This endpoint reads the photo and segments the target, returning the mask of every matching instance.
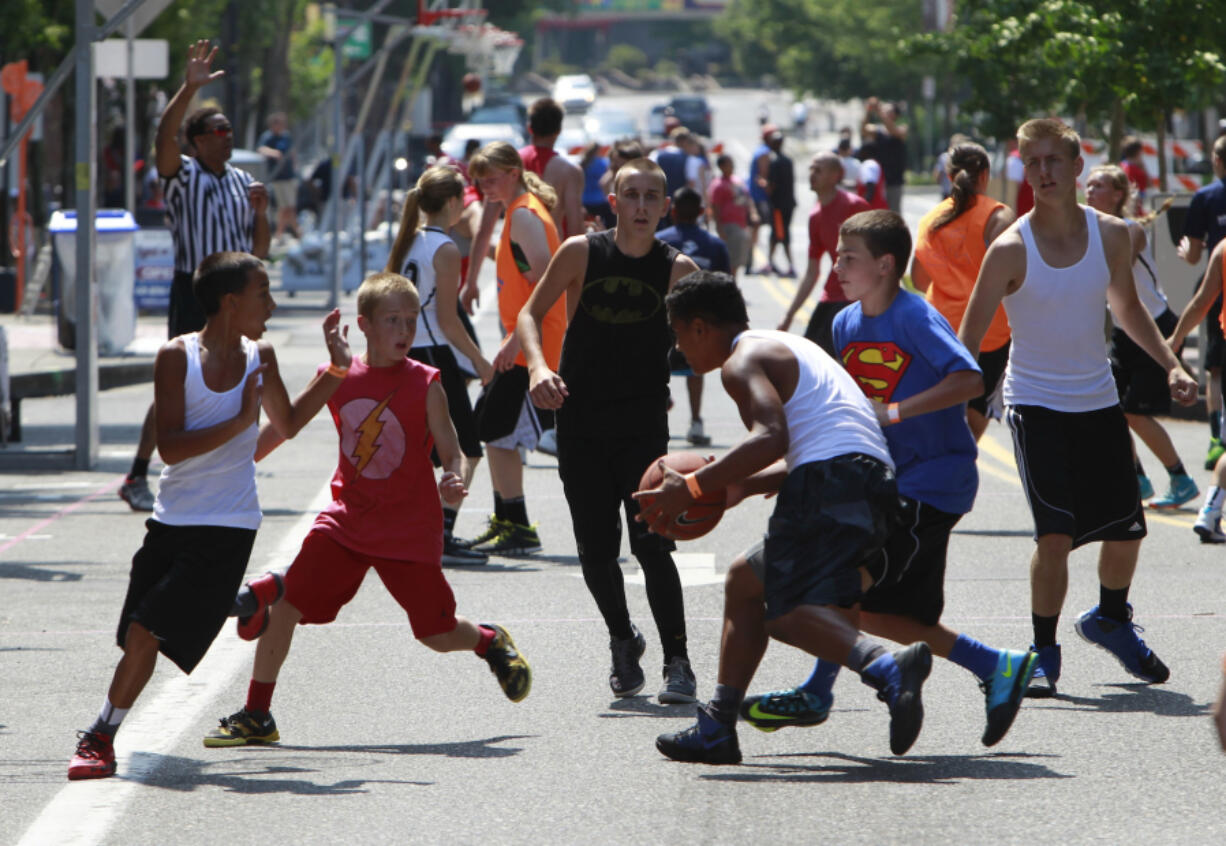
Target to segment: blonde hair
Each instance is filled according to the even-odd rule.
[[[518,151],[507,142],[497,141],[486,145],[471,158],[469,165],[469,171],[474,177],[481,178],[496,168],[505,171],[518,169],[520,174],[520,185],[527,191],[533,194],[552,212],[557,203],[558,198],[555,190],[535,173],[526,170]]]
[[[420,299],[416,288],[408,278],[396,272],[382,271],[371,274],[362,282],[357,292],[357,301],[358,313],[368,319],[372,319],[376,309],[380,303],[394,296],[407,296],[420,308]]]
[[[644,173],[657,177],[663,191],[667,192],[667,178],[662,168],[655,162],[645,156],[627,160],[618,170],[614,178],[614,194],[618,192],[624,174],[635,173]]]
[[[1016,135],[1020,149],[1022,145],[1034,142],[1044,138],[1054,138],[1065,143],[1072,159],[1076,159],[1081,156],[1081,139],[1077,132],[1060,120],[1053,118],[1041,118],[1028,121],[1019,128]]]
[[[401,272],[419,228],[421,211],[430,214],[440,212],[451,198],[463,196],[465,185],[463,179],[457,170],[448,166],[435,166],[426,170],[419,179],[415,187],[408,192],[405,199],[398,233],[390,253],[385,270],[392,273]]]
[[[1097,175],[1103,175],[1109,180],[1113,188],[1121,193],[1121,198],[1112,213],[1118,217],[1128,217],[1127,212],[1133,205],[1134,199],[1133,195],[1134,191],[1132,183],[1121,168],[1113,164],[1103,164],[1095,167],[1090,171],[1086,178],[1087,183]]]

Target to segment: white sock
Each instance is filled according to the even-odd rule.
[[[113,738],[119,727],[129,711],[129,708],[116,708],[111,702],[108,697],[97,718],[89,731],[103,733]]]
[[[1211,486],[1207,492],[1204,505],[1202,511],[1218,515],[1222,512],[1223,506],[1226,501],[1226,489],[1216,486]]]

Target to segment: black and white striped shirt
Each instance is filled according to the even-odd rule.
[[[175,248],[175,272],[193,273],[201,261],[210,254],[221,251],[251,251],[253,246],[254,216],[248,197],[248,186],[255,181],[250,174],[226,164],[222,175],[214,174],[192,157],[182,156],[179,172],[165,180],[164,196]]]

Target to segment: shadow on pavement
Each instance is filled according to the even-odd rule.
[[[1151,713],[1158,716],[1183,717],[1203,717],[1210,713],[1211,703],[1197,703],[1187,694],[1140,683],[1099,685],[1119,692],[1106,692],[1102,697],[1082,697],[1059,693],[1044,700],[1050,703],[1066,703],[1074,707],[1061,708],[1055,704],[1045,705],[1031,704],[1027,708],[1050,708],[1058,710],[1095,711],[1106,713]]]
[[[29,564],[12,561],[0,563],[0,579],[21,579],[45,582],[73,582],[82,580],[82,574],[60,570],[46,569],[39,564]]]
[[[196,759],[136,752],[132,759],[142,758],[152,765],[154,776],[135,780],[150,787],[181,792],[190,792],[202,787],[216,787],[228,792],[255,795],[280,793],[309,796],[334,796],[366,793],[370,784],[400,784],[416,786],[430,786],[434,782],[387,779],[348,779],[330,783],[319,783],[306,778],[285,778],[290,775],[308,776],[321,771],[316,768],[301,766],[267,765],[256,763],[248,755],[235,759],[207,762]],[[209,771],[221,768],[234,768],[229,772]],[[126,779],[121,768],[118,779]]]
[[[679,717],[693,715],[696,703],[661,704],[653,700],[648,693],[632,697],[614,700],[608,707],[610,712],[597,714],[601,718],[608,718],[615,719],[631,717],[662,717],[675,719]]]
[[[979,755],[922,756],[893,758],[868,758],[836,753],[816,752],[766,756],[754,756],[736,770],[703,775],[703,779],[735,782],[852,783],[892,782],[899,783],[953,784],[966,780],[1062,779],[1074,777],[1053,770],[1045,764],[1033,762],[1027,759],[1059,758],[1055,755],[994,753]],[[831,763],[804,764],[785,763],[781,760],[798,758],[828,759]]]
[[[496,747],[492,745],[508,741],[537,737],[530,735],[503,735],[483,739],[453,743],[429,744],[383,744],[332,746],[295,746],[279,744],[270,748],[293,752],[332,752],[401,755],[434,755],[458,758],[493,758],[508,757],[521,753],[522,747]]]
[[[1033,537],[1034,533],[1032,529],[955,529],[950,533],[974,536],[997,537]]]

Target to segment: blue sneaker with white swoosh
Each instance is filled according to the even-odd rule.
[[[742,758],[734,726],[729,726],[712,717],[701,705],[697,710],[697,723],[681,732],[659,735],[656,741],[656,748],[665,756],[675,761],[718,765],[730,765],[739,764]]]
[[[1039,662],[1039,654],[1033,651],[1001,650],[995,672],[981,683],[986,699],[987,724],[981,741],[986,746],[993,746],[1003,738],[1013,723]]]

